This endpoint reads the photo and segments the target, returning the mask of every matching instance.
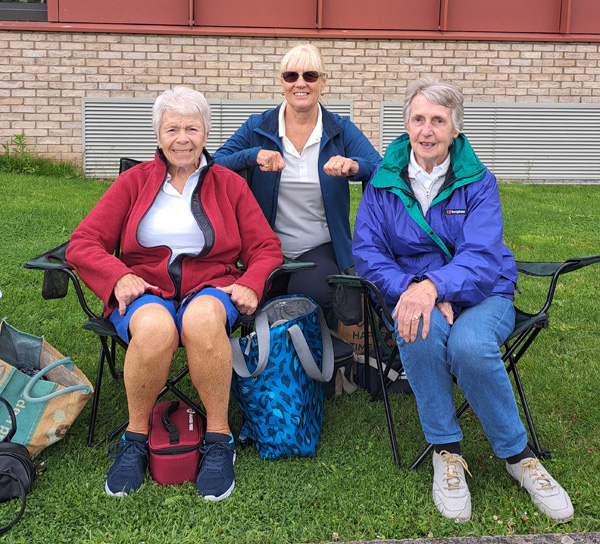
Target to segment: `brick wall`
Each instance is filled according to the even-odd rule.
[[[0,31],[0,118],[0,143],[4,143],[15,134],[24,133],[32,150],[39,154],[81,162],[81,97],[154,97],[167,87],[183,84],[199,89],[207,98],[246,99],[280,99],[277,77],[279,60],[290,47],[305,40],[164,35],[134,35]],[[573,43],[352,40],[313,40],[324,56],[329,77],[327,98],[354,100],[354,121],[377,147],[379,143],[380,102],[384,100],[402,100],[407,83],[420,76],[430,74],[454,81],[462,87],[467,101],[482,102],[536,102],[569,103],[600,102],[600,44]]]

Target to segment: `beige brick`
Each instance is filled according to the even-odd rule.
[[[533,46],[533,50],[536,51],[541,51],[546,52],[553,51],[555,50],[555,46],[554,44],[544,43],[534,43]]]
[[[515,51],[525,52],[528,51],[532,51],[533,49],[533,43],[512,43],[511,45],[511,49]]]
[[[508,58],[512,59],[520,57],[520,53],[516,51],[508,50],[504,51],[504,50],[498,52],[498,57],[501,58]]]
[[[530,66],[533,64],[532,63],[531,59],[519,58],[517,58],[512,60],[511,64],[514,66]]]
[[[281,58],[294,44],[312,41],[321,49],[329,76],[327,98],[332,99],[354,99],[354,122],[377,144],[379,136],[379,113],[381,100],[402,100],[407,83],[423,74],[432,74],[460,83],[467,101],[498,102],[600,102],[600,50],[598,44],[490,42],[461,42],[450,40],[401,40],[323,39],[313,40],[278,38],[72,33],[0,32],[0,45],[5,53],[0,60],[0,75],[7,75],[4,81],[0,76],[0,138],[7,126],[27,127],[33,145],[43,152],[78,158],[81,151],[81,96],[111,96],[153,98],[166,87],[182,83],[198,88],[210,98],[281,98],[277,75]],[[62,133],[54,134],[57,122]]]

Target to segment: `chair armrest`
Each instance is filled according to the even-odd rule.
[[[543,306],[540,310],[537,315],[546,314],[550,308],[558,281],[559,276],[566,273],[572,272],[592,264],[600,262],[600,254],[590,256],[571,258],[563,262],[537,262],[517,261],[517,268],[519,272],[530,276],[539,277],[550,277],[551,279],[547,294],[546,300]]]
[[[25,269],[39,270],[43,271],[43,275],[42,296],[44,300],[51,300],[65,297],[68,291],[69,279],[78,285],[79,281],[72,268],[67,264],[65,254],[69,243],[68,241],[50,250],[27,261],[24,265]]]
[[[370,303],[376,306],[372,309],[379,311],[385,323],[387,328],[393,328],[393,319],[390,311],[385,302],[381,293],[375,285],[370,281],[360,276],[346,274],[330,275],[325,280],[331,285],[338,285],[350,288],[361,288],[366,299]]]
[[[316,268],[316,263],[310,262],[302,262],[284,258],[283,262],[271,272],[266,281],[262,297],[258,304],[257,311],[266,303],[269,290],[275,280],[283,275],[299,271],[308,270]],[[232,331],[240,327],[242,336],[249,335],[253,328],[256,312],[250,315],[239,315],[236,321],[232,326]],[[239,269],[243,270],[242,265]]]
[[[62,298],[66,296],[68,289],[69,281],[72,282],[82,309],[88,317],[93,320],[99,317],[89,308],[84,295],[81,283],[73,268],[67,263],[65,255],[70,242],[68,241],[50,250],[27,261],[24,265],[25,269],[40,270],[44,272],[44,276],[42,288],[42,297],[46,300]]]
[[[356,275],[337,274],[333,275],[327,276],[326,281],[331,285],[342,285],[350,287],[362,287],[361,277]]]
[[[570,258],[563,262],[543,262],[517,261],[517,268],[519,272],[532,276],[543,277],[548,277],[562,274],[574,271],[594,263],[600,262],[600,255],[593,255],[584,257]]]
[[[280,265],[268,276],[263,293],[263,296],[258,306],[262,306],[266,300],[268,292],[274,281],[278,278],[286,274],[306,270],[310,270],[316,268],[316,263],[310,262],[302,262],[290,259],[284,258],[283,263]]]
[[[27,261],[23,266],[27,269],[44,270],[42,271],[51,270],[74,270],[67,263],[65,255],[69,242],[68,241],[50,250]]]

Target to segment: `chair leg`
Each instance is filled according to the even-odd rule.
[[[101,347],[94,390],[92,405],[92,410],[90,416],[88,431],[87,446],[92,448],[94,445],[94,441],[95,427],[99,403],[99,399],[104,367],[104,363],[106,356],[106,352],[107,346],[105,337],[101,337]]]
[[[397,443],[389,401],[388,391],[385,382],[385,378],[380,355],[376,349],[376,358],[380,380],[381,390],[382,388],[382,394],[389,432],[395,465],[400,469],[400,461]]]
[[[127,427],[129,422],[129,419],[128,419],[118,427],[109,433],[109,435],[96,446],[99,446],[111,442],[117,437],[123,433]]]
[[[168,380],[157,396],[157,403],[164,395],[164,394],[170,391],[192,409],[201,417],[206,421],[206,414],[198,407],[196,403],[174,386],[185,377],[189,373],[189,369],[187,367],[171,380]],[[99,444],[104,444],[110,442],[124,432],[128,425],[130,419],[126,419],[121,425],[110,432],[106,439],[105,439]]]
[[[428,444],[426,448],[423,451],[417,458],[409,468],[409,470],[413,470],[417,468],[433,449],[433,444]]]
[[[517,341],[513,342],[512,346],[507,345],[506,353],[504,359],[508,361],[507,372],[513,374],[516,388],[518,392],[529,429],[532,443],[528,443],[530,448],[539,459],[551,459],[551,452],[547,449],[541,447],[525,395],[517,368],[517,363],[541,331],[543,327],[537,327],[528,333],[523,333]],[[518,353],[514,353],[519,346]]]
[[[433,448],[433,444],[429,444],[417,458],[410,467],[409,470],[413,470],[417,468],[432,450]],[[466,411],[469,406],[468,402],[465,400],[461,405],[456,412],[456,417],[458,418]]]
[[[368,388],[369,364],[369,336],[373,330],[373,336],[374,350],[379,374],[381,391],[383,400],[394,459],[396,466],[400,469],[400,461],[397,443],[389,401],[388,393],[385,382],[385,376],[381,359],[381,355],[378,348],[374,330],[375,325],[373,321],[366,302],[363,314],[365,342],[364,344],[365,362],[365,380]],[[368,293],[365,293],[365,301],[367,301]]]
[[[533,444],[529,443],[530,448],[538,458],[545,459],[551,459],[551,451],[541,447],[535,428],[534,424],[528,405],[525,394],[522,387],[520,377],[516,367],[516,362],[511,361],[507,370],[513,373],[516,388],[519,394],[523,410],[529,429]]]
[[[95,427],[98,413],[100,392],[104,369],[105,361],[108,363],[110,376],[115,379],[122,378],[123,372],[116,372],[116,350],[117,342],[113,336],[109,348],[108,337],[100,336],[101,347],[97,372],[95,387],[93,396],[92,409],[88,430],[87,447],[95,447],[94,441]],[[97,445],[105,443],[115,436],[113,432],[107,439],[103,440]]]
[[[125,350],[127,349],[127,345],[123,343],[119,344],[118,343],[115,337],[111,337],[111,347],[109,351],[107,347],[107,361],[109,365],[110,374],[113,379],[120,379],[123,375],[123,371],[116,371],[116,351],[117,345],[119,345]]]
[[[531,437],[533,443],[528,443],[529,447],[537,457],[544,460],[551,458],[551,452],[540,445],[533,421],[524,392],[516,365],[516,360],[510,357],[510,362],[507,367],[507,372],[513,374],[516,389],[517,389],[529,429]],[[417,458],[410,467],[409,470],[415,469],[420,465],[427,455],[431,452],[433,445],[429,444],[421,454]],[[458,419],[470,405],[465,400],[456,413]]]

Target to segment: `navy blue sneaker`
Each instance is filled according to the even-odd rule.
[[[148,463],[148,444],[144,443],[126,440],[123,438],[118,442],[113,443],[109,448],[109,457],[116,459],[108,472],[105,488],[107,494],[113,496],[124,496],[130,493],[139,491],[144,481],[145,474]]]
[[[229,497],[235,485],[233,466],[236,458],[233,436],[229,442],[218,442],[204,445],[200,450],[203,456],[200,465],[199,473],[197,477],[196,486],[199,495],[210,501],[219,501]]]

